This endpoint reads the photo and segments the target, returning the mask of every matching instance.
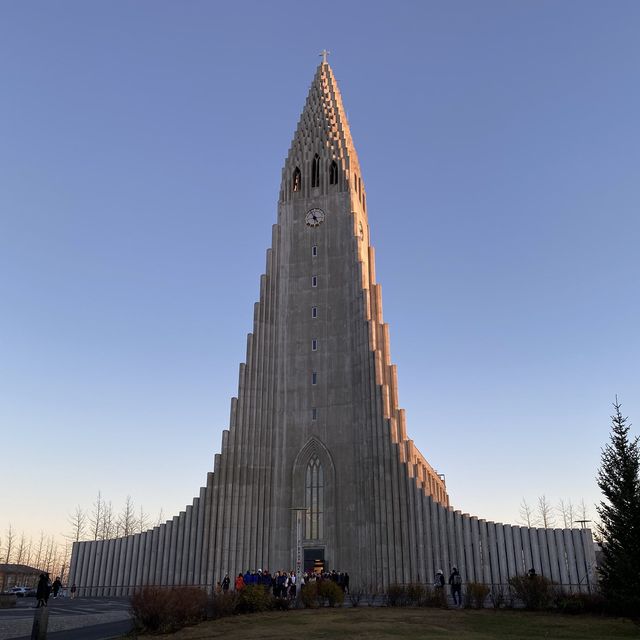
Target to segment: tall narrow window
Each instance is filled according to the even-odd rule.
[[[312,248],[312,257],[317,257],[317,253],[318,253],[317,249],[318,249],[316,245],[315,244]]]
[[[318,408],[314,407],[312,409],[312,420],[314,420],[314,422],[317,418],[317,409]]]
[[[320,187],[320,158],[318,154],[315,154],[312,165],[312,180],[311,187]]]
[[[316,306],[313,306],[312,309],[312,318],[317,318],[318,314],[318,311]]]
[[[358,189],[358,181],[357,174],[354,174],[354,189],[357,193]]]
[[[305,500],[306,514],[305,539],[310,540],[318,540],[324,538],[324,476],[323,469],[316,454],[310,460],[307,466],[305,482]]]
[[[312,281],[312,287],[317,287],[317,277],[318,276],[314,275],[312,277],[311,283]]]
[[[330,167],[329,180],[330,184],[337,184],[338,182],[338,167],[336,162],[335,160],[331,163]]]
[[[299,192],[301,189],[301,174],[300,170],[297,166],[293,172],[292,181],[292,190],[295,192]]]
[[[312,351],[317,351],[318,347],[318,341],[315,337],[313,340],[312,338]]]
[[[317,374],[316,372],[312,372],[312,385],[317,385]]]

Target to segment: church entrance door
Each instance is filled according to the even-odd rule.
[[[314,568],[322,564],[323,570],[324,570],[325,565],[324,548],[304,548],[304,572],[310,573],[314,571]]]

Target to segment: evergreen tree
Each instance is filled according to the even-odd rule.
[[[624,613],[636,614],[640,609],[640,461],[639,438],[629,438],[630,425],[620,412],[621,406],[616,396],[610,437],[610,441],[602,451],[602,460],[597,479],[604,498],[597,507],[601,522],[598,528],[603,542],[603,562],[599,569],[602,592],[614,610]]]

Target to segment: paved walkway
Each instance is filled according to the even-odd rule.
[[[102,640],[119,636],[128,632],[131,628],[128,599],[59,599],[49,599],[48,640]],[[18,606],[11,609],[0,609],[0,640],[29,640],[35,611],[35,598],[18,599]]]

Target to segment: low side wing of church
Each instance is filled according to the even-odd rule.
[[[326,570],[348,571],[353,586],[384,588],[393,583],[432,582],[436,571],[457,567],[465,583],[506,584],[509,578],[532,569],[559,584],[587,590],[595,584],[595,553],[589,529],[540,529],[490,522],[451,508],[445,482],[408,437],[404,410],[398,407],[397,368],[391,363],[388,326],[383,320],[381,287],[376,281],[374,251],[370,241],[365,188],[340,93],[331,68],[325,60],[318,67],[283,169],[277,216],[254,311],[253,331],[247,338],[246,362],[240,365],[238,395],[232,399],[229,429],[223,432],[221,451],[197,496],[178,516],[145,532],[114,539],[74,543],[68,582],[77,585],[79,595],[122,596],[144,585],[200,585],[209,589],[224,577],[258,569],[294,571],[301,546],[305,569],[320,561]]]

